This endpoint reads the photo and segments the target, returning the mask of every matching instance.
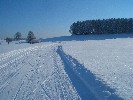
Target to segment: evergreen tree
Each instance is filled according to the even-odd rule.
[[[20,34],[22,33],[18,32],[14,35],[14,39],[16,40],[20,40],[22,35]]]
[[[114,18],[110,18],[112,19],[94,20],[81,21],[83,22],[79,21],[75,22],[77,23],[74,22],[70,27],[70,28],[69,32],[73,35],[80,35],[95,34],[113,34],[128,33],[133,33],[133,18],[128,18],[130,19],[124,18],[120,18],[116,19]]]
[[[34,39],[36,39],[36,38],[33,32],[31,31],[28,32],[27,41],[28,43],[32,43],[30,42]]]

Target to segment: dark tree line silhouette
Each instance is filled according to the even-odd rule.
[[[36,38],[33,32],[31,31],[29,31],[28,34],[27,38],[24,38],[22,39],[22,36],[20,32],[15,33],[14,38],[10,38],[8,37],[4,40],[7,40],[5,41],[9,43],[8,44],[13,41],[17,41],[22,40],[24,39],[25,40],[29,43],[32,43],[30,42],[34,39],[36,39]]]
[[[110,18],[112,19],[107,19],[99,20],[101,19],[95,20],[91,20],[81,21],[77,21],[76,23],[74,22],[70,27],[70,28],[69,32],[73,35],[81,35],[96,34],[112,34],[127,33],[133,33],[133,18],[120,18],[116,19],[114,18]]]

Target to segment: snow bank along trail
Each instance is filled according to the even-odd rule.
[[[63,66],[64,66],[60,57],[56,52],[57,48],[57,44],[44,44],[46,45],[35,46],[23,49],[21,49],[5,53],[5,56],[1,54],[0,57],[0,100],[58,100],[63,99],[76,100],[81,99],[74,87],[65,71]]]
[[[63,61],[65,68],[66,71],[75,87],[82,100],[123,100],[123,99],[119,97],[119,96],[115,94],[115,90],[110,88],[110,87],[103,83],[102,81],[98,80],[94,74],[88,70],[74,58],[71,55],[65,54],[62,48],[62,46],[59,46],[57,51],[61,57],[61,58]]]
[[[125,100],[133,100],[133,38],[119,38],[115,39],[97,40],[78,41],[69,41],[64,43],[63,46],[63,52],[64,50],[65,54],[70,55],[74,58],[88,70],[96,76],[98,80],[100,80],[105,84],[107,84],[110,88],[115,89],[115,93],[121,97]]]

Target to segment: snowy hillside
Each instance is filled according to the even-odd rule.
[[[124,34],[122,35],[107,35],[81,36],[72,36],[60,37],[48,39],[43,39],[44,43],[34,44],[28,44],[26,43],[22,44],[18,44],[12,43],[8,45],[4,43],[0,45],[0,100],[124,100],[133,100],[133,61],[132,63],[133,55],[133,35],[129,34]]]

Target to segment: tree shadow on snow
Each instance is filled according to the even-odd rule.
[[[95,40],[103,40],[110,39],[125,38],[133,38],[133,34],[103,34],[99,35],[78,35],[66,36],[56,37],[50,38],[42,39],[42,42],[55,42],[70,41],[80,41]]]
[[[72,56],[68,55],[65,54],[61,46],[59,46],[57,52],[60,56],[63,62],[65,67],[65,71],[66,71],[73,85],[77,91],[82,100],[123,100],[123,99],[119,97],[119,96],[115,94],[115,89],[112,89],[101,81],[97,79],[95,75],[91,72],[88,70],[74,58]]]

